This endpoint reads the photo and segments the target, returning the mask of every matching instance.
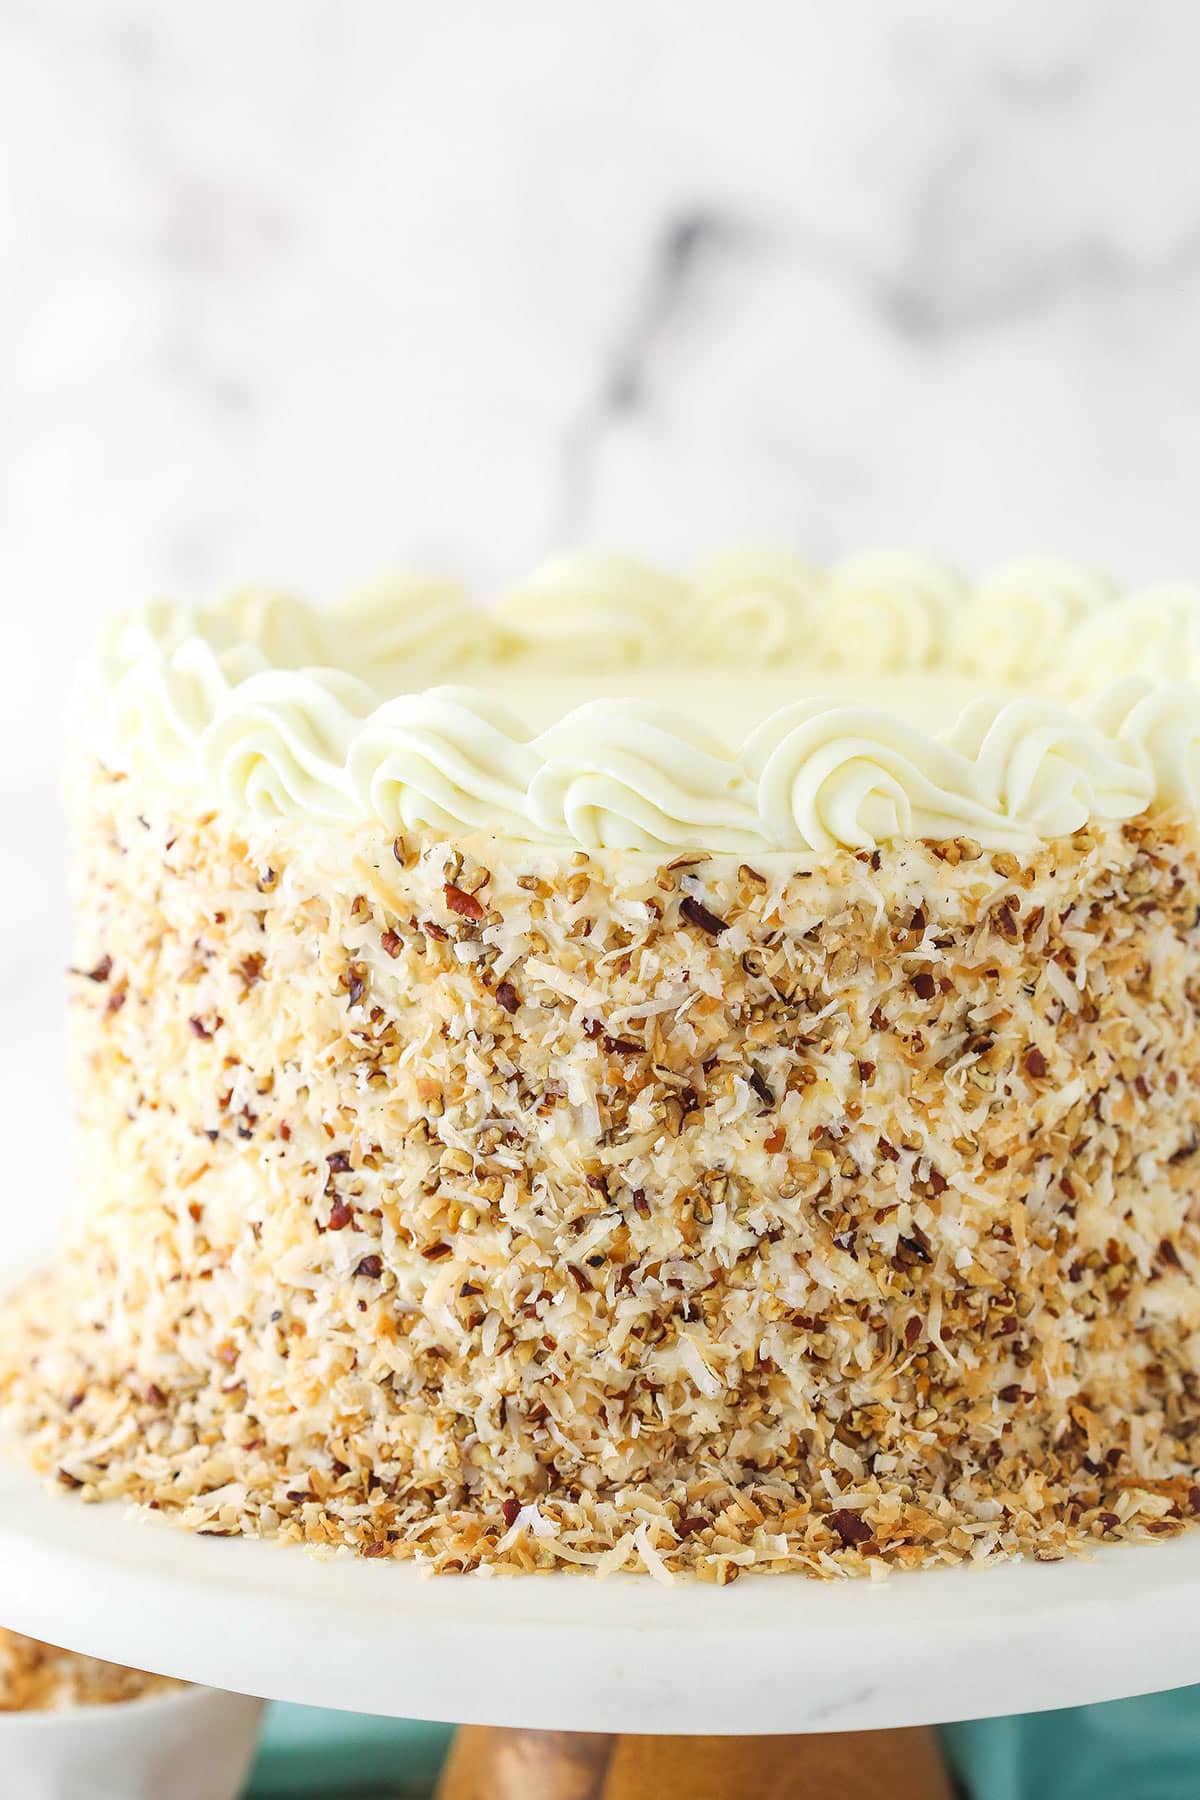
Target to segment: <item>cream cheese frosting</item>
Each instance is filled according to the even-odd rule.
[[[1164,804],[1196,807],[1200,790],[1200,588],[1176,583],[1123,595],[1096,573],[1045,560],[1008,564],[972,586],[938,562],[899,553],[870,553],[823,572],[790,553],[751,550],[709,559],[686,578],[615,556],[557,558],[485,609],[452,583],[430,579],[393,584],[327,608],[255,591],[203,608],[161,603],[113,628],[99,665],[103,756],[111,765],[149,772],[200,797],[258,817],[380,821],[397,831],[488,832],[518,841],[597,850],[821,853],[908,838],[971,837],[987,849],[1019,848]]]

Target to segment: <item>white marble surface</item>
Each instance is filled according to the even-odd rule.
[[[824,553],[895,540],[975,561],[1033,548],[1094,557],[1131,579],[1200,571],[1194,476],[1200,457],[1200,10],[1169,0],[851,0],[699,5],[412,4],[412,0],[211,0],[193,8],[130,0],[10,0],[0,11],[0,518],[0,580],[9,660],[0,744],[7,849],[0,948],[8,1209],[37,1208],[62,1157],[57,991],[64,954],[63,858],[54,802],[55,713],[64,663],[105,609],[152,594],[271,579],[324,591],[402,562],[435,562],[490,584],[559,542],[598,542],[680,557],[720,539],[774,536]]]
[[[425,1579],[415,1564],[317,1558],[267,1542],[206,1540],[118,1506],[47,1505],[43,1483],[12,1459],[0,1459],[0,1575],[6,1616],[16,1629],[117,1661],[273,1699],[395,1716],[546,1729],[735,1734],[887,1728],[1091,1703],[1194,1682],[1200,1677],[1200,1532],[1152,1546],[1110,1545],[1089,1561],[1023,1562],[894,1576],[884,1581],[813,1582],[795,1575],[743,1580],[730,1587],[678,1582],[667,1596],[650,1578],[618,1574],[600,1582],[560,1573],[533,1581]]]

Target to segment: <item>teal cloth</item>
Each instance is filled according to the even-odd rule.
[[[970,1800],[1196,1800],[1200,1793],[1200,1686],[1140,1698],[1025,1716],[1008,1717],[949,1726],[942,1731],[943,1744]]]
[[[1128,1701],[948,1726],[942,1733],[944,1746],[970,1800],[1196,1800],[1200,1793],[1200,1687]],[[449,1726],[383,1719],[275,1705],[269,1711],[248,1800],[354,1799],[356,1795],[426,1789],[435,1778],[453,1730]]]
[[[391,1719],[283,1705],[268,1707],[247,1800],[334,1800],[356,1800],[357,1795],[402,1794],[407,1786],[418,1792],[433,1784],[454,1730],[450,1725]]]

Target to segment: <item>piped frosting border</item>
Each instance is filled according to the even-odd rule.
[[[539,845],[656,852],[692,849],[743,854],[868,849],[895,839],[969,837],[989,849],[1024,848],[1098,822],[1131,818],[1157,803],[1194,809],[1200,804],[1200,588],[1174,583],[1127,594],[1073,564],[1010,563],[970,587],[945,566],[914,556],[871,552],[823,573],[790,553],[745,551],[711,559],[685,579],[617,557],[560,557],[486,609],[451,583],[427,579],[375,590],[325,610],[287,596],[247,593],[205,608],[161,603],[113,628],[101,662],[101,752],[106,761],[257,816],[380,821],[395,831],[486,832]],[[690,664],[897,673],[943,670],[1021,686],[1015,698],[973,700],[947,733],[935,736],[880,709],[802,699],[767,716],[738,749],[725,745],[685,714],[653,701],[613,698],[577,706],[538,735],[469,679],[482,666],[604,670],[617,685],[622,670],[679,664],[682,641]]]

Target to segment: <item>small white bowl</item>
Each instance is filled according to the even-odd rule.
[[[186,1686],[134,1700],[51,1711],[0,1713],[0,1765],[3,1793],[15,1800],[238,1800],[253,1760],[262,1706],[260,1700],[196,1686]]]

